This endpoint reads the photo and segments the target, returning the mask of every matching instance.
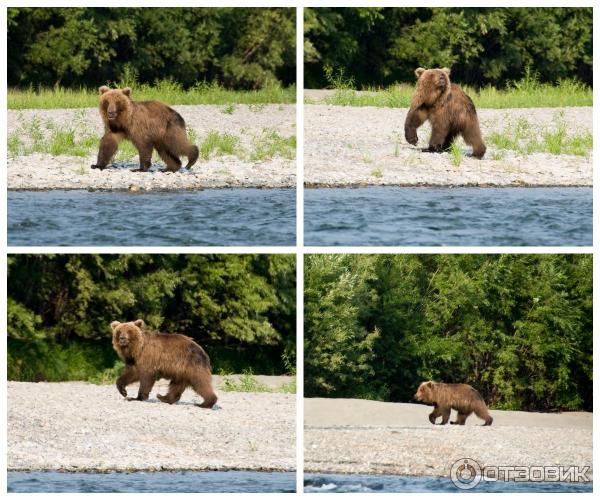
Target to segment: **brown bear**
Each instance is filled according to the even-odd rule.
[[[119,142],[124,139],[130,140],[139,152],[140,168],[134,171],[148,171],[151,166],[152,153],[154,148],[166,165],[165,171],[177,172],[181,167],[180,156],[186,156],[188,160],[187,169],[191,168],[198,159],[200,149],[188,141],[185,123],[180,114],[168,106],[157,101],[132,101],[130,88],[112,89],[103,85],[100,89],[100,112],[105,128],[105,133],[101,140],[96,164],[92,165],[91,168],[105,169],[117,150]]]
[[[466,143],[473,148],[473,157],[482,158],[486,151],[486,147],[482,140],[479,123],[475,107],[472,101],[459,86],[450,82],[450,72],[449,68],[433,69],[416,68],[415,72],[417,79],[416,90],[412,98],[411,105],[405,120],[405,137],[408,143],[416,146],[418,139],[416,131],[427,119],[431,123],[432,130],[428,148],[421,150],[427,152],[438,152],[447,151],[456,137],[460,134]]]
[[[416,399],[423,402],[433,404],[434,408],[433,412],[429,415],[429,419],[432,424],[435,424],[438,417],[442,417],[441,425],[447,424],[451,413],[451,409],[455,409],[458,412],[456,421],[450,422],[451,424],[464,425],[467,418],[473,411],[477,416],[485,421],[484,425],[488,426],[492,424],[493,420],[489,413],[486,405],[483,399],[477,390],[467,384],[452,384],[438,383],[431,381],[421,383],[415,395]]]
[[[171,404],[177,402],[186,388],[190,386],[205,400],[199,406],[203,408],[212,408],[218,399],[212,388],[211,364],[207,353],[189,337],[179,334],[168,334],[148,331],[144,330],[144,321],[140,319],[133,322],[122,323],[115,321],[111,323],[113,348],[125,363],[125,369],[116,382],[118,392],[129,400],[146,401],[158,374],[170,380],[168,394],[157,396],[160,401]],[[127,398],[126,386],[137,381],[141,382],[137,398]]]

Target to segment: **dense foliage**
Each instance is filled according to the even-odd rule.
[[[295,83],[295,8],[58,8],[8,8],[8,86],[51,85],[97,87],[102,84],[126,80],[136,76],[141,83],[152,83],[156,80],[171,79],[187,87],[203,81],[216,82],[230,88],[242,89],[257,88],[279,83],[289,85]]]
[[[294,371],[295,361],[295,255],[9,255],[8,276],[8,378],[19,380],[59,380],[91,378],[114,366],[117,359],[111,345],[111,322],[144,319],[149,328],[189,335],[206,348],[217,372],[252,370],[256,373],[281,373]]]
[[[561,79],[574,78],[592,86],[592,8],[392,8],[371,7],[367,8],[305,8],[305,87],[318,88],[335,83],[335,79],[351,79],[357,87],[372,85],[389,85],[396,82],[414,82],[414,69],[418,67],[450,67],[455,81],[477,87],[489,84],[500,87],[510,81],[524,78],[528,71],[539,76],[542,82],[556,82]]]
[[[446,382],[465,382],[476,387],[492,407],[519,410],[592,409],[592,255],[309,255],[305,262],[305,395],[311,397],[354,397],[409,402],[420,382],[429,379]]]

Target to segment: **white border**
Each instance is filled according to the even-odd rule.
[[[594,253],[595,258],[599,242],[599,228],[594,204],[594,247],[415,247],[304,247],[303,200],[303,128],[304,124],[303,101],[303,7],[359,7],[364,6],[389,7],[482,7],[483,1],[464,0],[457,5],[455,0],[424,0],[420,2],[361,0],[257,0],[252,1],[236,0],[188,1],[177,0],[167,6],[172,7],[294,7],[298,10],[296,23],[297,79],[297,193],[296,197],[297,233],[296,245],[283,247],[34,247],[7,247],[7,173],[5,168],[0,183],[3,194],[2,229],[0,239],[3,251],[0,260],[0,265],[5,274],[2,284],[2,299],[0,303],[3,331],[7,331],[7,288],[6,275],[7,253],[199,253],[295,253],[297,265],[297,392],[296,445],[298,494],[303,495],[303,370],[303,273],[304,255],[312,253],[394,253],[398,254],[523,253]],[[3,111],[4,132],[7,128],[6,7],[49,7],[48,2],[43,0],[29,1],[11,1],[3,4],[0,14],[0,25],[3,31],[3,73],[0,105]],[[119,0],[90,1],[74,0],[67,3],[63,0],[50,5],[69,7],[81,6],[90,7],[108,6],[121,7],[131,6],[166,7],[163,0]],[[589,1],[568,3],[564,1],[530,0],[526,2],[507,0],[502,2],[494,1],[485,3],[485,7],[593,7],[595,3]],[[6,497],[6,458],[7,416],[6,407],[7,395],[5,382],[0,389],[4,406],[1,416],[2,433],[0,439],[2,478],[0,494]],[[594,109],[593,118],[594,140],[596,145],[600,139],[598,111]],[[1,374],[6,382],[6,336],[3,342]],[[7,158],[6,131],[0,139],[0,156]],[[399,495],[391,493],[371,493],[363,496],[377,499]],[[596,186],[598,182],[597,161],[594,161],[594,199],[598,193]],[[594,464],[598,461],[600,454],[598,441],[594,437]],[[20,494],[19,498],[47,497],[51,494]],[[598,9],[594,10],[594,28],[600,27]],[[597,99],[598,79],[594,73],[594,98]],[[270,494],[271,498],[290,498],[290,494]],[[425,493],[425,498],[455,494]],[[243,498],[246,494],[224,494],[229,498]],[[146,495],[133,493],[127,494],[127,498],[142,497]],[[598,48],[598,34],[594,29],[594,45]],[[594,282],[597,282],[598,266],[594,264]],[[594,313],[598,312],[598,299],[594,296]],[[522,494],[525,498],[534,498],[538,493]],[[104,498],[112,494],[96,494],[94,498]],[[594,417],[594,427],[598,425],[598,417]],[[594,344],[594,360],[597,354],[597,348]],[[594,389],[594,402],[597,397],[597,389]],[[474,493],[474,498],[485,493]],[[594,54],[594,67],[598,59]],[[417,495],[413,493],[405,493],[401,495]]]

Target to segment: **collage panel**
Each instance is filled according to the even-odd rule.
[[[592,8],[489,8],[371,7],[349,8],[312,7],[304,9],[304,177],[305,191],[304,242],[309,246],[592,246]]]
[[[7,447],[7,492],[196,492],[296,492],[296,256],[289,254],[15,254],[8,258]]]
[[[353,492],[592,492],[592,435],[593,405],[592,254],[307,254],[305,258],[304,351],[304,491],[312,493]]]
[[[8,7],[8,140],[8,244],[15,246],[291,246],[296,242],[296,8],[112,8]]]

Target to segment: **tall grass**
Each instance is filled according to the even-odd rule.
[[[132,96],[136,100],[159,100],[174,105],[198,104],[213,105],[242,104],[295,104],[296,92],[295,87],[284,87],[275,86],[249,91],[228,90],[214,83],[210,84],[202,82],[189,89],[184,89],[177,83],[171,80],[161,80],[152,85],[129,82],[122,82],[112,87],[120,87],[131,86],[133,90]],[[57,85],[51,88],[37,88],[19,89],[13,88],[8,90],[8,109],[14,109],[90,108],[98,105],[99,93],[97,89],[82,88],[76,89],[68,89]]]
[[[556,85],[540,82],[535,75],[527,74],[522,80],[511,82],[504,90],[489,86],[477,90],[468,86],[462,86],[463,90],[473,99],[476,107],[501,109],[508,108],[553,107],[578,106],[592,106],[593,93],[591,88],[573,79],[561,80]],[[352,89],[353,81],[344,79],[343,74],[329,75],[329,86],[335,89],[335,94],[322,99],[326,104],[348,106],[365,106],[403,108],[409,108],[415,85],[401,84],[381,89],[368,89],[359,92]]]

